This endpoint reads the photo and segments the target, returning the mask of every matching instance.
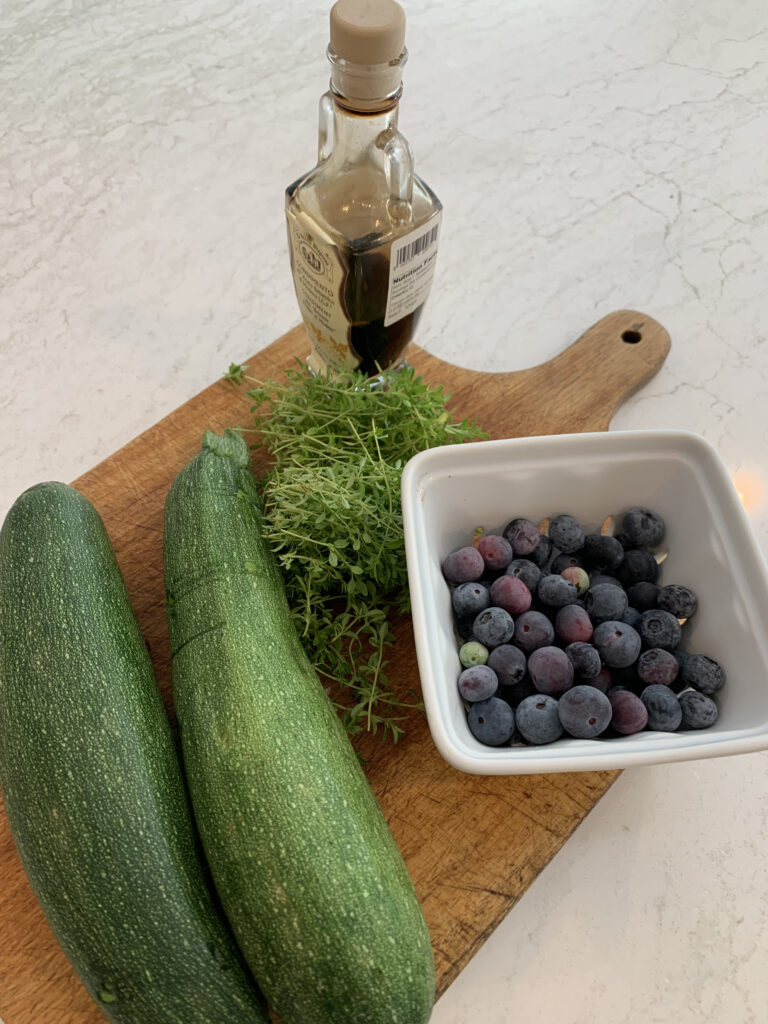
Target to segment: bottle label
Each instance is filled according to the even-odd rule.
[[[342,300],[347,273],[341,261],[337,246],[314,230],[309,230],[300,216],[287,211],[289,241],[292,258],[294,283],[299,307],[309,336],[312,349],[309,362],[314,372],[323,372],[328,368],[336,370],[356,367],[360,360],[349,347],[349,321]]]
[[[416,310],[428,297],[434,275],[442,216],[441,210],[426,226],[422,224],[418,229],[397,239],[392,243],[388,295],[384,324],[387,327]]]

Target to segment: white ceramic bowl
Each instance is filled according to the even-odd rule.
[[[703,438],[688,432],[658,430],[545,436],[440,447],[420,453],[406,465],[402,478],[404,530],[416,647],[425,704],[433,740],[445,760],[463,771],[484,774],[510,774],[613,769],[768,749],[768,570],[726,468],[715,451]],[[450,592],[441,572],[441,560],[454,549],[471,543],[475,527],[499,533],[512,517],[523,516],[535,521],[567,511],[585,526],[598,530],[606,515],[618,515],[632,505],[651,507],[666,519],[668,556],[661,567],[661,583],[684,583],[699,595],[699,609],[683,628],[683,648],[715,657],[726,668],[727,682],[717,696],[721,717],[710,729],[675,733],[645,731],[628,737],[588,740],[565,738],[548,745],[490,748],[472,737],[456,683],[461,668],[453,625]]]

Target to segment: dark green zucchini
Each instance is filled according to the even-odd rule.
[[[223,438],[206,432],[201,453],[176,478],[166,502],[164,551],[175,704],[186,773],[197,823],[214,881],[238,943],[262,991],[285,1024],[423,1024],[430,1016],[434,994],[434,967],[428,931],[407,870],[345,732],[296,635],[276,562],[261,536],[258,497],[244,440],[229,430]]]
[[[0,532],[0,782],[14,840],[30,882],[57,938],[92,998],[110,1020],[119,1024],[265,1024],[260,1001],[205,879],[173,735],[111,545],[98,513],[80,493],[64,484],[46,483],[23,492],[10,511]]]

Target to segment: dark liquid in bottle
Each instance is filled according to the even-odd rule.
[[[412,312],[388,326],[384,324],[388,294],[390,265],[390,246],[376,248],[379,235],[372,233],[350,242],[342,251],[342,257],[349,269],[343,299],[351,324],[349,344],[360,360],[359,370],[369,376],[377,374],[379,370],[401,362],[403,354],[412,340],[424,307],[423,302]]]
[[[424,302],[416,310],[385,328],[383,316],[366,324],[352,325],[350,332],[350,344],[361,360],[359,370],[369,376],[379,373],[379,369],[401,362],[401,357],[407,348],[414,334],[423,309]]]

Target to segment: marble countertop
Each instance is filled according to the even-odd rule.
[[[417,169],[441,197],[446,209],[438,270],[418,343],[441,357],[478,369],[518,369],[550,358],[598,318],[616,308],[633,307],[658,318],[672,334],[672,350],[661,372],[616,414],[613,428],[682,427],[701,433],[715,445],[736,480],[762,550],[768,552],[768,37],[763,0],[620,0],[427,1],[409,6],[408,50],[401,126],[416,151]],[[324,3],[288,0],[279,6],[241,0],[124,0],[120,4],[65,0],[5,0],[0,18],[0,516],[24,487],[42,479],[71,480],[298,321],[286,252],[282,189],[315,161],[316,101],[326,86],[327,7]],[[768,856],[768,754],[626,771],[437,1005],[433,1024],[747,1024],[768,1021]]]

